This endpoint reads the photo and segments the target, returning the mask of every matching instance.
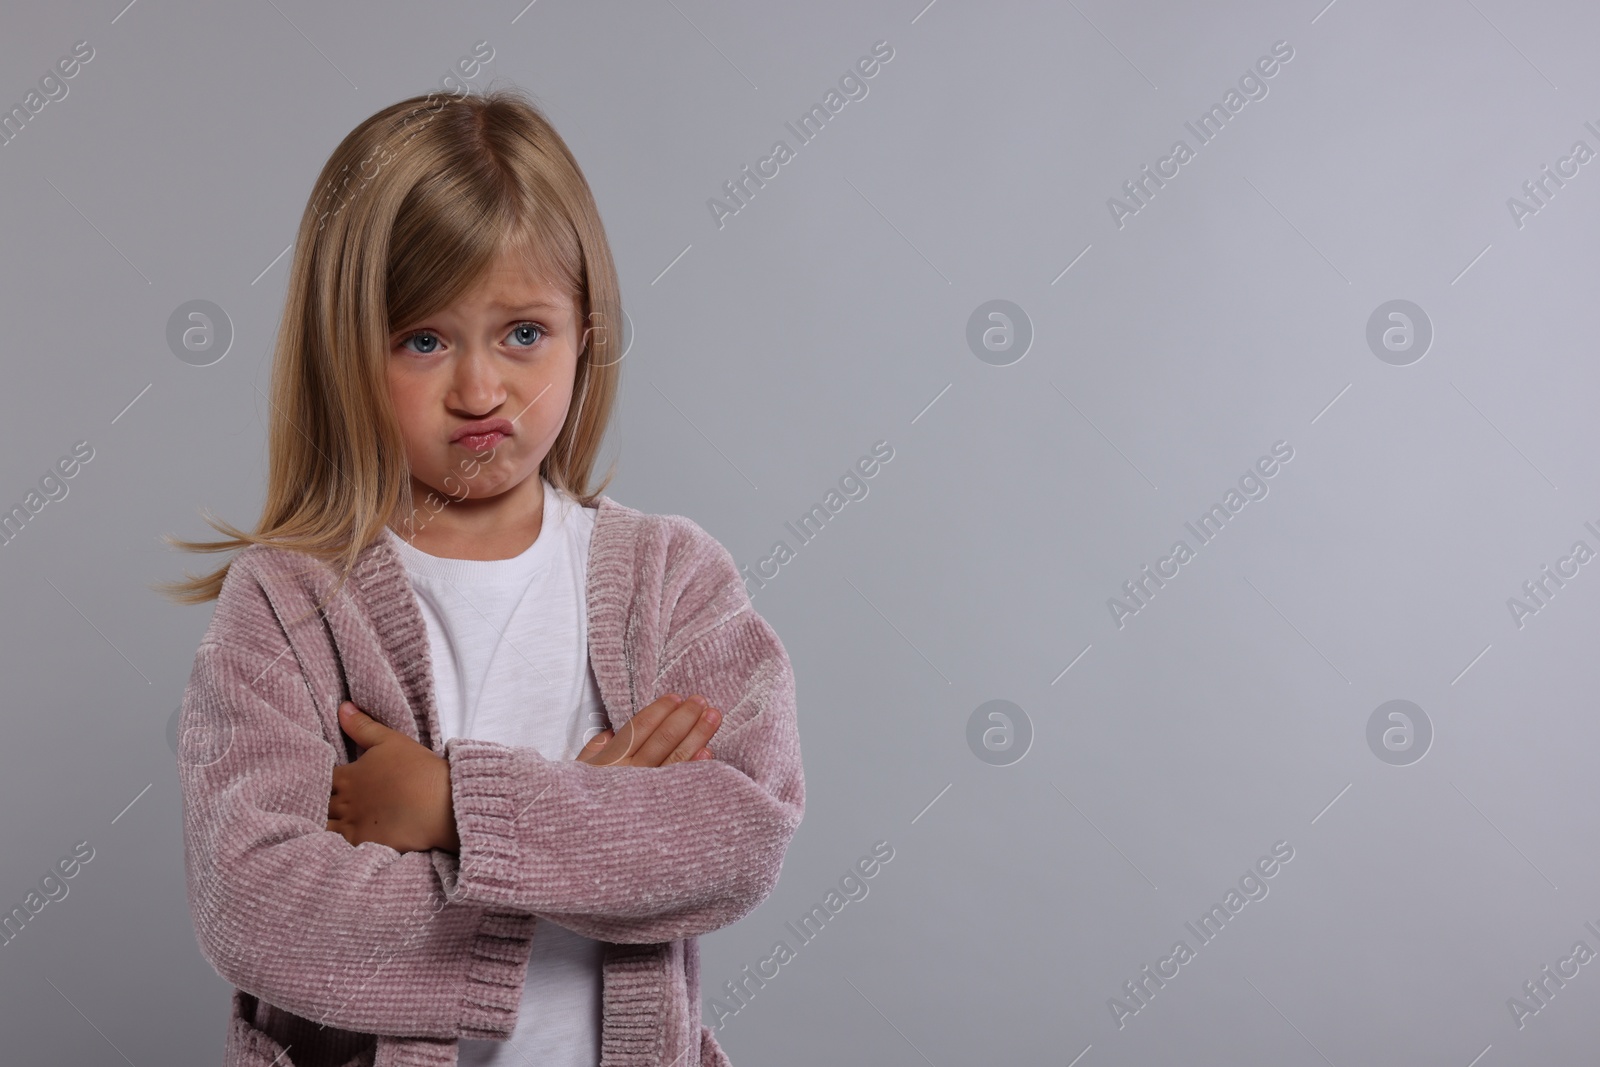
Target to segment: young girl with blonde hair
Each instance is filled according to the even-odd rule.
[[[301,219],[272,370],[267,501],[253,533],[208,518],[227,540],[171,543],[196,551],[242,550],[221,570],[167,586],[181,602],[217,601],[182,702],[180,762],[189,903],[201,953],[234,988],[225,1064],[327,1067],[524,1063],[550,1067],[727,1064],[699,1013],[699,936],[744,917],[771,892],[805,805],[792,668],[778,637],[755,612],[729,552],[687,517],[639,513],[589,486],[618,382],[621,306],[615,269],[589,185],[561,137],[518,91],[411,98],[379,111],[346,136],[326,164]]]

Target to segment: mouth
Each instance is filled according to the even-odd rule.
[[[507,419],[492,419],[468,423],[458,428],[452,436],[451,443],[456,444],[475,452],[486,451],[493,448],[513,433],[513,427]]]
[[[506,435],[496,432],[481,434],[470,434],[457,439],[454,443],[476,453],[488,451],[494,448],[504,439]]]

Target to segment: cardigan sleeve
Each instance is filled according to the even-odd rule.
[[[699,605],[675,604],[662,648],[666,661],[657,672],[655,692],[702,693],[724,716],[711,743],[717,758],[655,767],[604,767],[577,761],[547,761],[533,749],[458,737],[446,743],[461,858],[436,852],[449,899],[528,911],[587,936],[618,943],[654,943],[696,936],[724,927],[752,911],[775,887],[785,852],[803,814],[804,794],[792,666],[774,630],[752,608],[730,556],[717,544]]]
[[[239,625],[241,604],[260,589],[251,581],[218,606],[233,618],[216,641],[210,633],[199,649],[181,709],[180,773],[188,900],[201,954],[225,980],[268,1003],[326,1026],[403,1037],[505,1037],[514,1026],[519,998],[515,961],[492,960],[497,924],[519,920],[449,905],[428,852],[401,853],[377,842],[355,846],[325,826],[332,770],[340,755],[326,738],[297,659],[277,631],[278,657],[272,655],[272,616],[246,609],[247,625]]]

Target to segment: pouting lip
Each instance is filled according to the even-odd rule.
[[[452,443],[459,441],[465,436],[497,432],[507,436],[513,435],[513,427],[509,420],[498,418],[467,423],[458,428],[452,435],[450,439]]]

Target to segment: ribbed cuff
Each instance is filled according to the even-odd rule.
[[[518,872],[523,868],[516,822],[540,790],[554,785],[553,777],[535,772],[530,777],[528,761],[519,763],[511,746],[468,738],[451,738],[444,747],[449,765],[454,816],[460,844],[454,879],[446,887],[447,900],[490,907],[514,907],[519,903]],[[531,783],[532,796],[521,798]]]

